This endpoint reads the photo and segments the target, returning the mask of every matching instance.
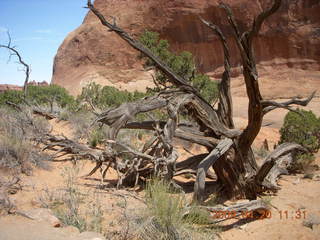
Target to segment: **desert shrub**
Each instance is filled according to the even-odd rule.
[[[149,31],[145,31],[140,37],[141,43],[148,48],[151,52],[157,56],[169,66],[174,72],[188,81],[197,89],[198,89],[201,95],[210,103],[217,98],[218,94],[218,83],[214,81],[211,81],[209,77],[205,75],[196,72],[195,64],[191,53],[186,51],[176,54],[170,51],[170,46],[167,40],[160,39],[158,33]],[[156,71],[155,80],[161,85],[167,85],[168,81],[167,77],[160,71]],[[149,67],[154,66],[153,60],[147,59],[146,58],[145,67]],[[158,86],[152,91],[159,91]]]
[[[90,132],[89,130],[91,127],[91,125],[95,117],[96,116],[92,113],[87,111],[79,111],[81,112],[74,113],[70,115],[69,115],[68,119],[72,127],[75,138],[88,138]]]
[[[62,87],[53,84],[48,86],[38,86],[28,85],[28,94],[26,100],[31,103],[42,105],[51,105],[55,103],[60,107],[65,107],[68,105],[76,104],[74,99],[67,91],[67,90]],[[0,93],[0,105],[4,105],[6,101],[9,101],[18,104],[24,103],[23,98],[23,92],[15,90],[8,90]]]
[[[59,206],[55,206],[57,207],[53,210],[57,216],[65,225],[69,225],[77,227],[81,232],[86,230],[86,224],[85,217],[81,215],[80,206],[83,201],[84,197],[79,188],[76,184],[76,179],[79,172],[79,168],[75,167],[76,168],[65,168],[62,174],[64,178],[64,193],[63,197],[60,202],[63,203]]]
[[[210,80],[210,78],[206,75],[200,74],[196,74],[192,81],[193,86],[200,92],[201,96],[205,99],[210,103],[211,103],[216,99],[217,99],[219,95],[219,91],[218,89],[219,87],[217,82],[215,81]]]
[[[146,94],[141,92],[136,91],[132,93],[125,90],[126,91],[118,90],[117,88],[109,86],[102,86],[94,82],[92,82],[82,89],[82,93],[77,97],[78,101],[85,101],[89,103],[94,105],[94,106],[102,109],[105,108],[118,106],[126,102],[131,102],[137,100],[146,96]]]
[[[159,180],[154,180],[148,184],[146,189],[147,201],[148,206],[152,216],[155,216],[159,224],[168,229],[171,226],[175,226],[181,224],[183,217],[184,212],[184,208],[186,205],[186,200],[184,194],[170,194],[170,186],[166,182]]]
[[[300,114],[293,112],[288,112],[285,117],[283,126],[280,130],[281,137],[279,143],[290,142],[294,142],[299,144],[309,150],[309,153],[303,154],[299,154],[297,162],[296,168],[300,168],[311,163],[314,159],[313,154],[317,152],[320,148],[320,119],[311,111],[307,111],[300,109],[296,109]]]
[[[78,228],[80,232],[87,231],[103,232],[103,212],[102,205],[99,198],[98,194],[94,193],[83,193],[83,192],[77,184],[77,180],[80,168],[77,166],[72,168],[67,167],[63,169],[62,175],[64,182],[62,189],[44,189],[43,193],[38,199],[42,207],[50,208],[54,213],[60,220],[64,225],[70,225]],[[93,199],[90,201],[86,201],[88,194],[92,195]],[[82,207],[85,205],[85,208]]]
[[[147,209],[145,219],[139,223],[138,235],[138,239],[161,239],[165,240],[178,239],[208,239],[208,236],[213,236],[214,232],[209,229],[200,229],[194,225],[210,224],[209,218],[209,214],[205,211],[196,206],[188,207],[186,198],[183,193],[173,191],[169,184],[162,180],[155,179],[148,183],[146,189],[146,195]]]
[[[0,95],[0,106],[2,106],[6,104],[6,100],[7,101],[17,104],[21,104],[23,101],[23,93],[22,91],[10,90],[6,90],[8,91],[1,92]]]
[[[27,99],[32,102],[42,105],[42,104],[46,105],[50,105],[54,102],[55,102],[61,107],[65,107],[69,104],[73,104],[74,102],[74,98],[68,93],[66,89],[57,85],[52,84],[48,86],[31,86],[33,85],[28,86],[28,94]]]
[[[70,117],[72,113],[67,110],[68,109],[63,109],[63,110],[59,112],[58,119],[60,120],[67,121]]]
[[[33,165],[34,166],[44,168],[48,167],[47,161],[50,159],[49,155],[45,154],[35,147],[31,140],[50,130],[45,120],[41,118],[33,118],[29,113],[20,113],[4,108],[0,108],[0,167],[3,168],[12,170],[18,173],[23,173],[30,174]]]
[[[103,143],[105,138],[106,138],[106,135],[104,129],[99,128],[97,129],[93,129],[90,133],[88,141],[90,146],[92,147],[96,147],[98,144],[102,144]]]

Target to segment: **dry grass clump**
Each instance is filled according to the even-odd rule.
[[[166,240],[175,240],[179,239],[183,240],[202,239],[212,239],[215,237],[216,227],[211,224],[209,213],[200,209],[198,206],[189,206],[184,193],[178,192],[173,192],[169,184],[164,181],[156,180],[152,180],[147,186],[146,190],[147,210],[145,215],[140,220],[138,226],[137,235],[138,239],[147,240],[155,239]]]
[[[104,211],[101,203],[98,194],[90,192],[84,193],[82,189],[80,189],[76,182],[78,177],[79,171],[79,166],[71,168],[65,168],[62,174],[64,180],[64,184],[61,189],[45,189],[42,194],[39,198],[39,202],[41,203],[42,207],[50,208],[54,213],[60,220],[64,225],[70,225],[78,228],[80,232],[87,231],[92,231],[101,233],[104,232],[103,223],[102,225]],[[88,195],[94,195],[93,200],[89,201],[86,200]]]
[[[47,154],[40,152],[39,148],[36,147],[36,142],[37,138],[49,131],[48,125],[44,119],[40,118],[34,118],[30,112],[26,111],[22,113],[11,111],[5,108],[0,108],[0,168],[7,169],[16,173],[21,173],[30,174],[33,166],[44,168],[48,167],[47,160],[51,159]]]

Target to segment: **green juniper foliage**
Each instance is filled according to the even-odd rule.
[[[26,98],[27,101],[34,104],[45,105],[49,105],[53,103],[53,102],[57,103],[61,107],[66,107],[67,105],[74,104],[75,101],[73,97],[68,93],[66,89],[57,85],[52,84],[48,86],[38,86],[28,85],[28,94]],[[4,105],[8,101],[13,102],[11,103],[19,104],[23,103],[23,92],[15,90],[8,90],[0,93],[0,105]]]
[[[213,100],[217,98],[218,94],[218,83],[210,80],[208,76],[196,72],[195,65],[192,54],[190,52],[184,51],[178,54],[176,54],[170,51],[170,46],[167,40],[159,39],[159,33],[149,31],[145,31],[140,38],[141,43],[168,65],[176,74],[180,76],[189,81],[200,93],[210,104]],[[168,81],[167,77],[160,71],[156,71],[155,80],[160,85],[166,85]],[[154,66],[153,60],[147,59],[146,58],[145,67],[149,67]],[[157,91],[160,89],[157,87],[152,91]]]
[[[116,87],[106,86],[102,87],[102,86],[94,82],[92,82],[82,89],[82,92],[80,96],[78,96],[78,101],[85,101],[89,102],[95,106],[102,109],[105,108],[118,106],[126,102],[131,102],[137,100],[146,96],[146,94],[141,92],[136,91],[132,93],[127,91],[122,91],[115,88]]]
[[[300,109],[296,109],[300,114],[293,112],[288,112],[284,119],[284,123],[280,131],[281,136],[279,144],[286,142],[294,142],[299,144],[308,149],[310,153],[300,155],[298,163],[300,165],[305,165],[311,162],[314,158],[313,153],[316,153],[320,148],[320,119],[311,111],[307,111]]]

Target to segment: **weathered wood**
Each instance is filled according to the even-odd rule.
[[[270,216],[268,213],[270,208],[266,202],[262,200],[254,200],[249,202],[241,203],[229,206],[219,206],[215,207],[205,206],[201,206],[201,208],[205,209],[210,212],[212,213],[212,217],[218,217],[212,222],[216,223],[224,221],[231,218],[236,218],[243,219],[247,218],[250,220],[254,219],[253,214],[257,214],[261,215],[262,218]],[[221,217],[225,212],[225,217]],[[259,219],[259,217],[255,217],[255,219]]]
[[[204,146],[212,149],[217,145],[219,140],[218,139],[206,136],[205,135],[204,133],[200,131],[194,126],[182,123],[179,123],[174,133],[174,137]],[[155,127],[158,123],[158,125],[162,130],[167,122],[161,121],[144,121],[142,122],[130,122],[126,124],[123,128],[132,129],[142,129],[146,130],[155,131]]]
[[[206,174],[209,168],[222,156],[228,151],[233,144],[233,140],[227,138],[222,140],[221,140],[213,151],[204,159],[200,162],[199,166],[198,166],[196,179],[194,187],[194,200],[198,202],[202,202],[204,197],[205,185],[205,180]]]
[[[222,79],[219,86],[219,99],[218,110],[219,116],[221,120],[224,124],[230,128],[234,128],[233,117],[233,110],[231,93],[230,86],[230,73],[231,69],[230,64],[230,59],[229,48],[227,43],[226,38],[223,33],[219,27],[201,18],[199,19],[214,32],[219,38],[222,44],[223,49],[224,53],[224,72],[222,76]]]
[[[291,143],[283,143],[276,148],[269,156],[267,156],[255,177],[255,181],[259,186],[259,184],[263,186],[268,189],[277,189],[277,184],[276,182],[279,176],[282,174],[288,173],[287,169],[290,167],[294,160],[293,153],[298,151],[302,152],[306,152],[308,151],[299,144]]]
[[[8,44],[6,45],[4,45],[0,44],[0,48],[4,48],[9,50],[10,53],[9,58],[9,62],[12,56],[16,56],[18,59],[18,63],[23,66],[24,69],[23,70],[25,73],[25,78],[23,88],[24,95],[25,99],[27,95],[27,91],[28,83],[29,79],[31,70],[29,65],[24,61],[21,55],[14,45],[13,47],[12,44],[11,37],[9,31],[7,31],[8,40]]]
[[[48,120],[50,120],[58,117],[55,114],[47,112],[42,110],[37,107],[32,107],[32,110],[33,114],[39,115],[44,117]],[[19,105],[9,101],[4,102],[9,106],[14,108],[16,110],[20,112],[23,112],[23,109]],[[32,105],[28,103],[29,107],[30,106]]]
[[[10,199],[9,194],[15,194],[17,191],[22,189],[20,182],[20,178],[16,177],[14,177],[10,180],[7,180],[0,178],[0,216],[4,214],[10,214],[14,213],[16,209],[15,210],[16,207],[13,201]]]
[[[314,91],[309,97],[303,100],[297,99],[298,98],[293,98],[288,101],[280,103],[275,101],[267,100],[263,100],[262,103],[264,108],[263,110],[263,114],[266,114],[271,111],[278,108],[282,108],[286,109],[290,111],[294,111],[296,110],[292,109],[291,105],[307,106],[311,100],[312,100],[316,93],[316,91]]]

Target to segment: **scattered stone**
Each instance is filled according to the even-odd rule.
[[[0,216],[2,215],[11,214],[15,212],[16,208],[16,207],[13,202],[12,202],[7,194],[7,193],[4,189],[0,188]]]
[[[314,175],[313,173],[308,173],[304,175],[303,178],[306,179],[313,179]]]
[[[315,174],[312,178],[312,180],[316,181],[320,181],[320,174]]]
[[[239,225],[239,229],[244,230],[248,225],[249,224],[244,224],[240,226]]]
[[[38,221],[43,221],[49,223],[51,226],[56,227],[61,227],[62,224],[61,223],[59,219],[55,216],[54,215],[50,209],[42,208],[37,208],[39,209],[34,209],[27,211],[19,211],[19,214],[25,217]]]
[[[295,185],[299,184],[301,181],[301,180],[302,179],[298,178],[292,183]]]
[[[310,214],[312,215],[309,215],[305,221],[303,221],[303,225],[306,227],[308,227],[312,229],[313,229],[318,225],[320,225],[320,216],[314,214]]]

